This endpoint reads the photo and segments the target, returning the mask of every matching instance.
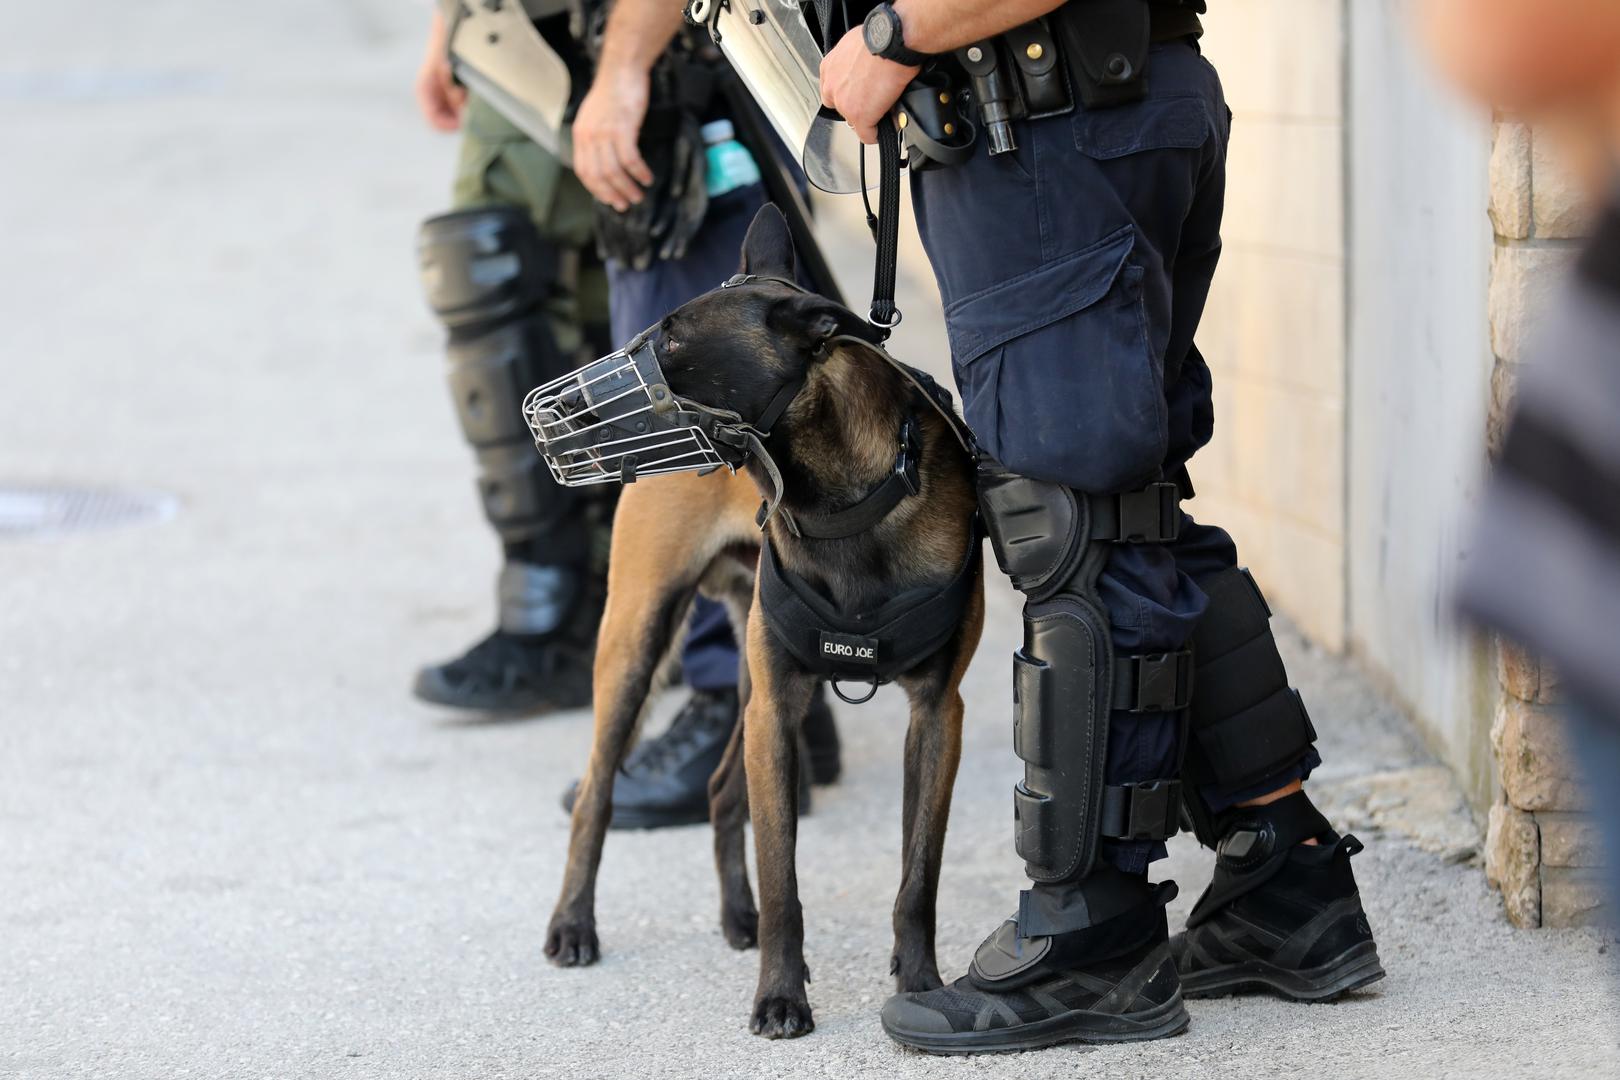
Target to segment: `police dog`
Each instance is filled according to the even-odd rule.
[[[780,472],[781,512],[768,519],[764,533],[781,566],[846,611],[866,611],[908,591],[968,579],[967,599],[946,643],[896,677],[911,702],[904,757],[902,880],[893,910],[892,973],[901,992],[941,986],[934,951],[935,901],[951,795],[960,754],[963,707],[958,687],[981,635],[983,573],[971,459],[940,412],[918,405],[919,390],[875,351],[827,342],[847,310],[778,280],[755,280],[702,295],[663,319],[653,340],[668,388],[678,397],[748,417],[760,417],[777,387],[802,377],[805,383],[772,429],[766,445]],[[762,537],[755,513],[776,484],[755,459],[739,472],[675,473],[626,486],[615,517],[607,598],[594,666],[595,740],[575,804],[565,877],[545,943],[545,955],[560,966],[589,965],[599,958],[593,897],[616,773],[634,737],[657,672],[696,591],[726,603],[743,648],[743,717],[709,786],[724,938],[735,948],[761,947],[760,973],[749,1029],[766,1038],[796,1037],[812,1031],[795,860],[799,730],[817,681],[767,626],[756,584]],[[921,428],[916,490],[867,530],[843,539],[813,539],[789,526],[855,504],[896,468],[896,434],[909,414]],[[786,221],[769,205],[753,221],[742,252],[742,274],[791,280],[795,261]],[[745,863],[744,823],[752,816],[761,899],[756,910]]]

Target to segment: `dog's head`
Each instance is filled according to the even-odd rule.
[[[741,252],[740,273],[753,280],[714,289],[678,308],[660,321],[652,338],[657,357],[671,390],[678,396],[718,410],[731,410],[750,422],[758,418],[781,388],[802,381],[829,338],[856,316],[827,298],[792,287],[796,263],[788,224],[776,206],[766,204],[751,223]]]
[[[632,479],[639,475],[739,466],[747,458],[746,443],[760,432],[769,433],[810,377],[810,366],[829,355],[828,343],[843,327],[858,330],[865,324],[849,310],[794,285],[794,254],[787,224],[779,211],[769,205],[758,213],[745,238],[740,276],[682,306],[621,349],[530,391],[523,408],[539,447],[560,483],[573,485]]]

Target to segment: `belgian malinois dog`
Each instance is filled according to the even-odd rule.
[[[936,893],[964,717],[959,685],[979,640],[983,618],[983,570],[972,461],[955,424],[898,365],[836,331],[857,318],[830,301],[792,286],[794,254],[785,220],[767,205],[747,233],[739,278],[676,309],[648,337],[666,382],[654,391],[746,418],[760,417],[787,387],[803,382],[762,442],[768,461],[753,455],[741,471],[679,472],[627,486],[616,512],[607,599],[594,667],[595,741],[574,809],[565,881],[546,936],[545,954],[560,966],[589,965],[599,958],[593,892],[610,815],[613,779],[634,737],[657,671],[696,592],[726,603],[743,648],[743,717],[709,786],[724,938],[735,948],[761,947],[761,965],[749,1030],[767,1038],[797,1037],[812,1031],[795,860],[799,729],[818,679],[771,627],[756,578],[764,542],[783,572],[842,612],[871,612],[898,597],[965,583],[942,644],[893,677],[910,697],[910,721],[905,742],[901,882],[893,911],[892,973],[901,992],[940,987],[934,944]],[[834,539],[814,536],[813,523],[838,520],[895,472],[897,432],[909,432],[916,446],[914,491],[861,531]],[[744,823],[752,815],[761,901],[755,906],[745,863]],[[781,509],[757,524],[761,495]]]

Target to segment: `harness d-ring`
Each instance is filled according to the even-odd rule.
[[[842,691],[840,682],[838,678],[834,677],[828,680],[833,692],[840,700],[852,705],[860,705],[872,700],[880,686],[879,682],[875,679],[868,684],[870,688],[866,696],[858,699],[849,697]]]

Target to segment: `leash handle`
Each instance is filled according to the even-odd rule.
[[[869,317],[870,322],[880,329],[883,340],[901,322],[902,315],[895,303],[897,273],[900,188],[900,135],[892,113],[878,124],[878,147],[880,174],[878,215],[873,215],[865,186],[865,154],[862,155],[862,189],[868,224],[876,243],[876,261],[874,271],[873,297]]]

